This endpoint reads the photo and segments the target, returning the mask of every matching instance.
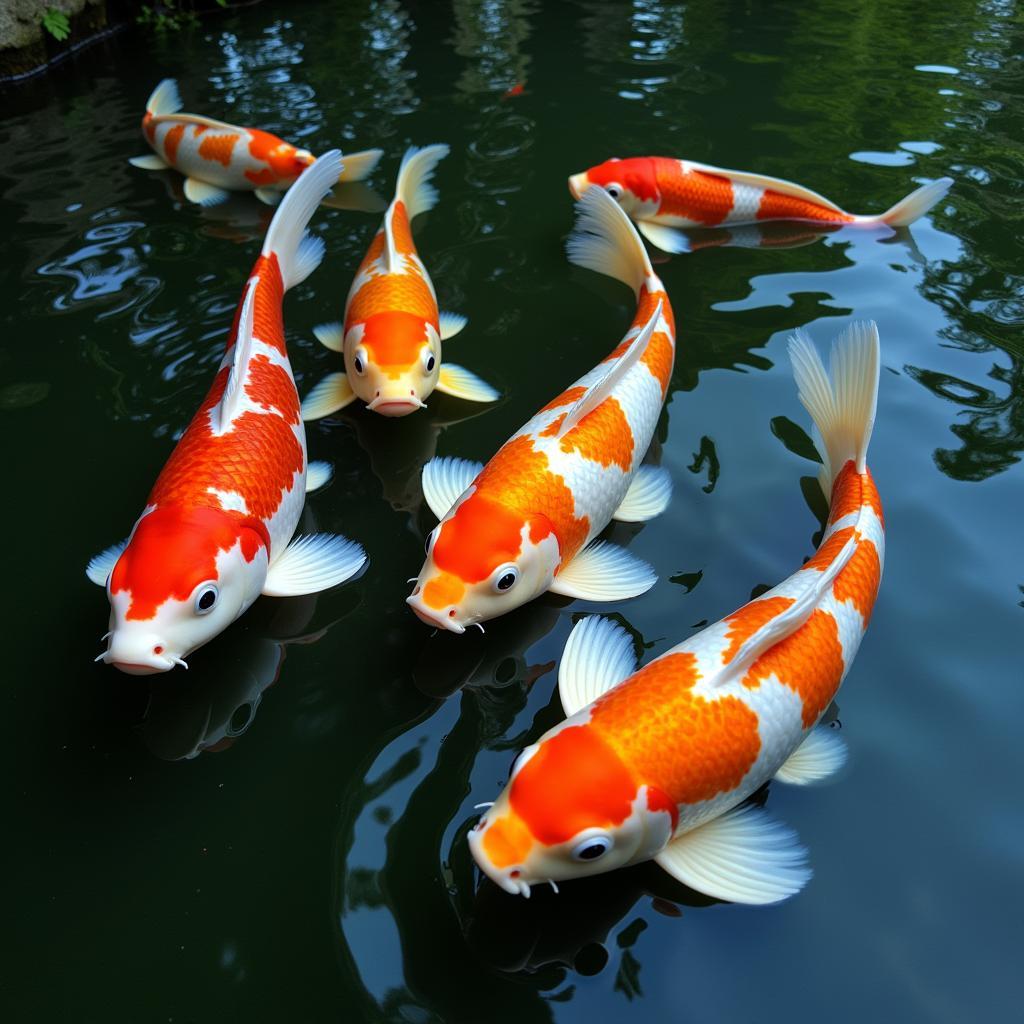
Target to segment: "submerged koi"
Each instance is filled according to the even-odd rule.
[[[333,151],[318,159],[281,203],[268,230],[263,248],[245,287],[221,364],[209,393],[164,466],[128,539],[96,556],[86,570],[90,580],[106,588],[111,607],[107,648],[97,659],[135,676],[168,671],[218,634],[243,613],[260,595],[291,596],[318,592],[350,578],[366,562],[362,547],[337,535],[319,534],[292,538],[308,492],[327,482],[331,471],[323,462],[307,465],[304,429],[286,348],[281,306],[284,292],[304,280],[322,260],[323,242],[306,234],[305,227],[341,171],[340,153]]]
[[[506,787],[469,836],[472,853],[481,869],[508,892],[529,895],[531,885],[599,873],[651,859],[689,887],[719,899],[755,904],[776,902],[800,890],[811,875],[795,834],[743,801],[770,779],[801,784],[827,777],[845,761],[845,748],[835,731],[817,725],[848,671],[866,629],[879,586],[885,547],[881,503],[865,461],[877,403],[879,344],[874,323],[850,327],[833,347],[831,380],[809,339],[800,333],[790,341],[790,353],[800,396],[822,437],[822,486],[831,497],[828,525],[817,553],[785,582],[636,671],[632,637],[608,619],[592,616],[575,625],[560,664],[559,693],[568,718],[519,755]]]
[[[926,213],[945,196],[954,180],[944,177],[917,189],[881,215],[855,215],[845,212],[828,199],[798,184],[767,176],[715,167],[691,161],[659,157],[613,158],[569,178],[569,191],[577,198],[592,186],[600,186],[612,196],[635,222],[640,231],[657,247],[672,254],[690,249],[685,235],[678,229],[742,225],[782,220],[806,221],[822,225],[860,224],[905,227]]]
[[[156,154],[132,158],[129,163],[146,170],[161,170],[171,167],[186,175],[183,192],[190,202],[208,206],[223,202],[231,191],[251,191],[264,202],[273,205],[280,201],[281,196],[315,160],[314,155],[262,130],[242,127],[196,115],[180,113],[181,103],[176,81],[165,78],[155,89],[148,100],[141,130]],[[382,149],[373,149],[346,156],[338,181],[351,182],[361,180],[371,173],[382,155]]]
[[[397,179],[395,196],[357,272],[346,301],[344,321],[320,325],[313,332],[326,348],[344,355],[345,372],[330,373],[314,387],[301,406],[304,420],[326,417],[360,398],[369,409],[386,416],[404,416],[425,406],[425,399],[435,390],[471,401],[494,402],[500,393],[463,367],[441,362],[441,342],[459,333],[468,321],[458,314],[439,312],[432,280],[417,252],[411,230],[412,219],[436,205],[438,194],[431,182],[436,165],[450,150],[445,144],[422,148],[410,147],[403,158]]]
[[[485,466],[456,458],[433,459],[423,468],[424,499],[441,521],[428,538],[426,559],[407,603],[424,622],[460,633],[470,626],[506,613],[547,591],[586,600],[611,601],[636,596],[651,588],[657,579],[650,566],[613,544],[590,542],[614,519],[639,523],[662,513],[671,496],[668,471],[641,463],[650,444],[668,387],[675,357],[675,323],[668,297],[628,216],[602,191],[593,189],[577,203],[577,225],[566,247],[571,262],[619,279],[635,291],[638,311],[624,339],[609,356],[530,419]]]

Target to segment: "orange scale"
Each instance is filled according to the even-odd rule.
[[[794,602],[793,598],[778,596],[750,602],[724,620],[730,627],[725,637],[731,642],[723,655],[723,665],[729,664],[742,646],[751,636],[770,621],[790,607]]]
[[[619,402],[613,397],[608,397],[582,419],[579,424],[568,432],[560,443],[561,451],[568,453],[577,452],[582,457],[606,467],[615,464],[628,473],[631,466],[634,447],[634,441],[631,429]]]
[[[833,594],[836,600],[840,602],[851,600],[860,612],[867,626],[879,588],[881,572],[881,565],[877,549],[874,543],[864,538],[859,538],[856,550],[848,562],[838,575],[833,585]]]

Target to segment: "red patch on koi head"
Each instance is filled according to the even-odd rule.
[[[129,590],[132,598],[125,618],[136,620],[152,619],[161,605],[170,599],[186,601],[201,582],[218,579],[216,560],[219,553],[230,549],[240,542],[244,560],[251,562],[261,548],[266,546],[265,531],[262,524],[237,514],[206,507],[191,507],[172,506],[153,510],[140,521],[129,544],[116,563],[110,578],[111,594]]]
[[[249,148],[250,153],[255,159],[265,162],[277,181],[295,179],[308,165],[308,161],[299,157],[297,148],[274,135],[257,129],[248,129],[250,137]],[[265,181],[260,184],[270,184]],[[247,174],[251,179],[252,175]]]
[[[650,157],[637,157],[624,159],[612,159],[589,169],[586,174],[591,184],[606,187],[610,184],[618,184],[629,190],[638,200],[645,201],[660,199],[654,162]]]
[[[432,553],[435,566],[466,583],[477,583],[487,578],[498,566],[515,560],[520,555],[522,547],[522,530],[527,521],[523,516],[480,494],[473,494],[459,506],[454,516],[441,525]]]
[[[419,360],[421,350],[427,342],[427,321],[419,315],[398,310],[376,313],[366,321],[360,344],[366,348],[371,359],[376,366],[396,377]]]

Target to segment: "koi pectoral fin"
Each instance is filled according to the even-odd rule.
[[[255,196],[262,202],[270,206],[275,206],[280,203],[283,193],[277,189],[266,187],[262,187],[254,190]]]
[[[481,402],[495,402],[501,393],[471,372],[460,366],[448,363],[442,365],[436,386],[437,391],[470,401]]]
[[[430,460],[424,465],[421,481],[422,488],[427,505],[439,520],[444,518],[458,499],[472,484],[484,467],[481,463],[454,457],[438,457]]]
[[[320,419],[344,408],[357,399],[345,372],[327,374],[314,388],[313,388],[303,401],[300,408],[300,413],[304,421]]]
[[[439,332],[441,340],[446,340],[456,335],[465,327],[468,322],[468,318],[460,314],[446,311],[439,312]]]
[[[549,589],[552,593],[590,601],[609,602],[639,596],[651,588],[657,580],[657,575],[648,563],[627,552],[624,548],[607,542],[599,541],[585,548],[560,570]]]
[[[827,726],[818,726],[811,730],[803,741],[784,763],[774,777],[781,782],[798,785],[813,784],[830,776],[840,769],[846,761],[848,754],[846,745],[835,730]]]
[[[107,579],[120,556],[127,546],[129,540],[125,539],[109,547],[92,558],[88,564],[86,570],[87,579],[97,585],[105,588]]]
[[[712,897],[737,903],[756,905],[776,903],[800,891],[811,877],[806,852],[794,831],[778,822],[760,808],[740,806],[672,840],[654,859],[666,872],[689,887]]]
[[[599,616],[588,616],[576,624],[567,641],[559,667],[558,684],[559,696],[567,716],[571,716],[616,686],[636,671],[636,661],[632,639],[623,627],[612,620]]]
[[[337,321],[317,325],[313,329],[313,334],[321,344],[328,349],[339,353],[343,352],[344,333],[342,323]]]
[[[639,220],[635,224],[645,238],[660,250],[672,254],[677,254],[691,251],[690,240],[683,230],[653,223],[649,221]]]
[[[285,550],[271,562],[262,592],[265,596],[288,597],[317,593],[344,582],[356,574],[368,560],[361,545],[336,534],[313,534],[295,537]]]
[[[191,177],[186,177],[183,191],[188,200],[199,205],[208,206],[217,205],[229,199],[229,191]]]
[[[131,165],[141,169],[155,171],[168,169],[170,165],[158,156],[154,154],[149,154],[131,158],[128,161]]]
[[[333,466],[329,462],[317,460],[308,463],[306,473],[306,494],[310,493],[320,489],[327,485],[334,475]]]
[[[648,465],[640,467],[633,479],[623,501],[613,515],[613,519],[623,522],[643,522],[658,516],[667,508],[672,496],[672,487],[671,476],[666,468]]]

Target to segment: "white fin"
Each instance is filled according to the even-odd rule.
[[[569,637],[563,652],[559,668],[558,689],[563,708],[567,716],[571,716],[616,686],[637,670],[632,638],[622,626],[609,619],[599,616],[589,616],[576,624]]]
[[[566,243],[567,256],[571,263],[614,277],[631,287],[637,294],[644,281],[654,274],[647,251],[629,218],[614,200],[601,188],[588,188],[576,202],[576,224]]]
[[[259,283],[259,278],[253,278],[247,283],[238,322],[237,331],[232,351],[232,363],[222,396],[212,413],[217,419],[215,426],[218,433],[223,433],[239,411],[239,406],[244,390],[241,386],[252,352],[254,337],[254,308],[255,296]]]
[[[819,726],[812,729],[803,741],[789,757],[773,777],[779,781],[790,784],[801,785],[811,784],[824,779],[838,771],[846,762],[848,754],[846,745],[836,730],[826,726]]]
[[[270,564],[262,594],[274,597],[289,597],[320,592],[343,582],[353,576],[366,562],[365,552],[359,544],[335,534],[315,534],[296,537]]]
[[[320,489],[328,484],[333,477],[334,471],[331,463],[319,460],[308,462],[306,473],[306,482],[305,489],[307,494]]]
[[[178,112],[182,105],[176,80],[168,78],[161,81],[152,92],[146,104],[146,111],[153,116],[166,115]]]
[[[92,558],[88,564],[86,570],[87,579],[99,586],[105,587],[107,579],[120,556],[128,545],[128,538],[107,548]]]
[[[463,367],[455,364],[445,363],[440,370],[436,386],[437,391],[470,401],[483,402],[494,402],[500,397],[500,392]]]
[[[422,148],[410,147],[403,157],[396,184],[396,198],[404,202],[410,223],[418,214],[428,211],[435,205],[438,199],[438,192],[431,182],[437,164],[450,153],[450,146],[443,144],[436,144]]]
[[[333,352],[343,353],[344,334],[343,326],[340,321],[336,321],[318,325],[313,328],[313,334],[322,345]]]
[[[688,236],[679,229],[657,224],[650,221],[638,220],[636,225],[640,232],[655,246],[666,253],[677,254],[691,251],[691,244]]]
[[[439,312],[439,335],[442,340],[446,340],[456,335],[465,327],[468,322],[468,318],[460,314],[445,311]]]
[[[383,149],[372,149],[348,154],[344,158],[344,167],[338,179],[339,182],[356,182],[365,179],[375,168],[383,155]]]
[[[229,199],[229,191],[191,177],[185,177],[183,189],[185,197],[191,202],[203,206],[215,206]]]
[[[283,193],[279,190],[268,187],[261,187],[254,190],[254,195],[263,203],[270,206],[276,206],[280,203]]]
[[[907,226],[924,215],[938,203],[947,193],[954,182],[952,178],[943,177],[914,191],[877,218],[893,228]]]
[[[322,241],[306,235],[305,228],[324,197],[331,189],[341,171],[341,153],[337,150],[332,150],[320,157],[302,173],[296,182],[289,188],[277,209],[270,225],[261,252],[266,257],[273,251],[277,255],[285,291],[301,282],[315,269],[322,257],[324,248]]]
[[[344,408],[355,400],[356,396],[345,372],[336,372],[327,375],[315,386],[301,403],[300,414],[304,421],[320,419]]]
[[[394,201],[386,211],[383,222],[384,244],[382,253],[384,269],[388,273],[400,273],[403,269],[403,264],[401,260],[394,241],[393,228],[393,221],[395,206]]]
[[[481,463],[454,457],[431,458],[424,466],[421,479],[423,494],[429,508],[439,520],[444,518],[458,499],[472,484],[484,467]]]
[[[880,347],[877,326],[873,321],[852,323],[833,343],[830,360],[830,372],[826,373],[821,359],[806,333],[798,330],[790,339],[789,352],[801,402],[811,415],[822,442],[818,447],[823,461],[822,482],[826,497],[830,497],[834,477],[848,460],[854,460],[859,474],[866,469],[866,456],[876,412],[880,364]]]
[[[647,465],[639,468],[631,483],[623,501],[613,515],[613,519],[624,522],[644,522],[661,514],[669,504],[672,494],[671,476],[666,468]]]
[[[721,168],[687,160],[683,162],[688,170],[695,170],[728,178],[730,181],[771,190],[777,193],[810,202],[840,213],[845,212],[832,201],[806,187],[787,180],[754,173]]]
[[[657,582],[657,575],[650,565],[617,545],[600,541],[583,549],[558,573],[549,589],[552,593],[590,601],[610,602],[638,596],[649,590]]]
[[[794,832],[759,808],[740,806],[671,841],[654,859],[669,874],[691,888],[715,898],[743,904],[760,905],[778,902],[800,891],[810,879],[811,871],[806,862],[807,854]]]
[[[167,169],[171,166],[167,162],[155,154],[151,154],[130,158],[128,162],[133,166],[141,169],[157,171]]]
[[[570,409],[559,427],[558,436],[562,437],[579,424],[584,417],[598,407],[610,394],[643,355],[659,321],[663,303],[659,300],[655,309],[648,321],[634,339],[627,350],[615,360],[604,376],[589,387]],[[604,194],[602,190],[589,189],[586,194]]]

